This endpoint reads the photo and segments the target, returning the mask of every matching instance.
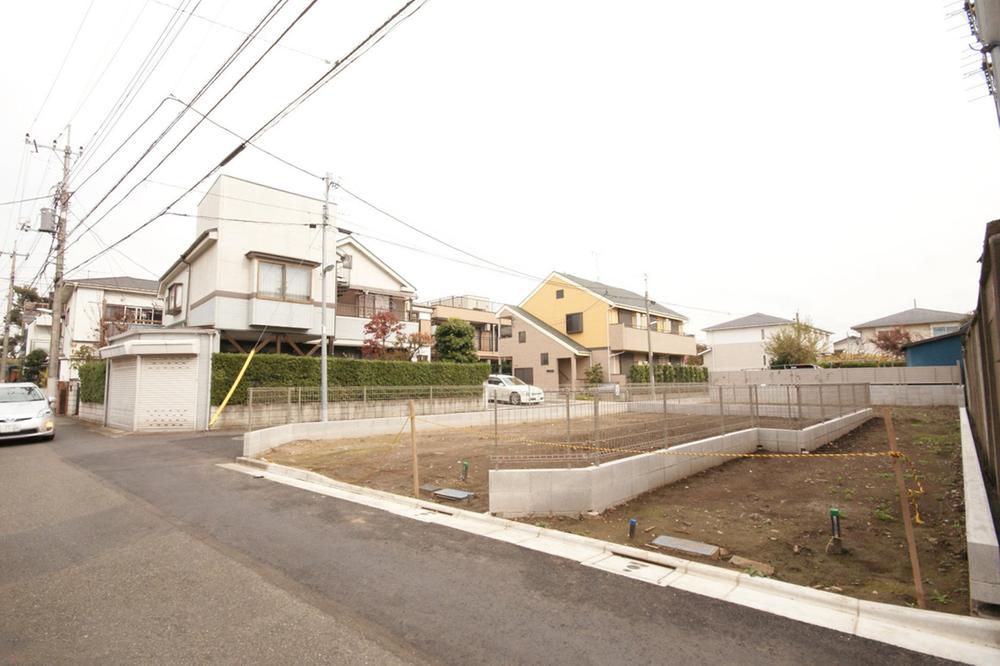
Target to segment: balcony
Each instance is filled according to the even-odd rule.
[[[476,350],[481,356],[495,357],[498,350],[496,341],[492,332],[477,331],[474,341]]]
[[[623,324],[612,324],[610,328],[609,344],[612,352],[625,351],[645,352],[648,350],[647,333],[645,329],[637,328]],[[652,351],[657,354],[684,355],[696,355],[696,343],[693,335],[681,335],[652,330],[650,334]]]

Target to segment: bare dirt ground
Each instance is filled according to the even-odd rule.
[[[666,534],[716,544],[735,554],[774,566],[774,578],[876,601],[913,605],[915,596],[892,464],[889,458],[739,459],[651,492],[594,518],[538,518],[524,521],[601,539],[648,547],[655,535]],[[915,498],[922,524],[914,526],[928,609],[967,614],[969,609],[959,431],[956,409],[943,408],[894,408],[893,415],[908,490],[924,491]],[[888,445],[884,422],[879,417],[816,453],[887,450]],[[830,537],[830,507],[841,509],[844,555],[826,555],[825,548]],[[628,519],[639,520],[636,540],[627,539]],[[732,568],[727,562],[711,561]]]
[[[480,511],[488,510],[488,474],[492,456],[556,456],[560,459],[537,458],[505,461],[503,467],[566,467],[592,464],[594,453],[586,449],[574,449],[565,442],[589,444],[594,438],[590,419],[573,419],[569,440],[564,419],[520,424],[500,424],[501,441],[495,444],[493,427],[428,429],[425,424],[435,420],[430,417],[417,417],[417,441],[420,483],[465,490],[475,493],[475,497],[462,503],[463,508]],[[384,436],[330,440],[302,440],[268,451],[264,457],[267,461],[312,470],[339,480],[406,495],[412,494],[412,471],[409,428],[405,427],[398,436]],[[632,450],[602,454],[601,461],[618,458],[663,446],[663,437],[668,435],[670,446],[720,434],[723,428],[717,417],[674,415],[664,424],[663,415],[633,414],[602,415],[598,435],[601,447]],[[763,427],[798,427],[798,422],[777,418],[762,418]],[[728,418],[726,425],[727,432],[749,426],[749,419]],[[470,463],[466,481],[459,478],[463,461]],[[559,446],[548,446],[540,442],[555,442]],[[522,438],[534,443],[521,443]]]

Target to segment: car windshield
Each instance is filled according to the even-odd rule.
[[[516,377],[506,377],[506,382],[511,385],[528,385],[523,381]]]
[[[37,388],[32,386],[16,386],[14,387],[0,387],[0,403],[11,403],[35,401],[41,401],[45,399]]]

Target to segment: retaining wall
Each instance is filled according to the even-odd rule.
[[[967,413],[963,407],[960,411],[960,422],[965,510],[965,527],[969,568],[969,588],[974,610],[980,604],[1000,605],[1000,548],[983,477]]]
[[[955,366],[947,366],[852,368],[836,368],[777,370],[754,370],[709,372],[709,383],[715,385],[782,384],[848,384],[855,383],[878,384],[958,384],[961,380],[959,368]]]
[[[81,401],[79,404],[79,410],[77,415],[80,420],[103,425],[105,412],[104,405],[99,403],[90,403]]]
[[[871,400],[873,405],[896,406],[965,406],[964,386],[952,384],[900,385],[873,385],[871,387]]]
[[[227,406],[214,427],[219,429],[228,428],[269,427],[272,423],[279,425],[294,422],[301,423],[318,421],[320,417],[320,406],[318,402],[297,403],[293,397],[293,402],[255,403],[252,407],[248,404]],[[336,421],[398,417],[408,415],[408,400],[371,400],[367,401],[333,401],[328,403],[328,419]],[[487,410],[482,396],[467,398],[414,399],[415,412],[419,415],[462,413]],[[212,414],[218,407],[212,406]],[[253,424],[249,421],[252,412]]]
[[[600,512],[652,490],[729,461],[728,457],[673,455],[651,452],[617,460],[590,467],[565,469],[489,470],[490,513],[507,517],[520,517],[532,515],[577,515],[589,511]],[[832,441],[859,426],[875,414],[868,408],[798,431],[752,428],[673,447],[669,451],[680,453],[751,453],[761,444],[768,450],[778,452],[799,452],[800,448],[810,451]]]

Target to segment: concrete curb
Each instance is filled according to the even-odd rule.
[[[517,522],[438,503],[344,483],[313,472],[241,456],[236,462],[219,465],[224,468],[361,504],[420,521],[433,523],[573,560],[581,564],[661,586],[675,588],[734,603],[776,615],[943,658],[974,664],[1000,664],[1000,621],[928,611],[868,601],[729,570],[664,554]]]

